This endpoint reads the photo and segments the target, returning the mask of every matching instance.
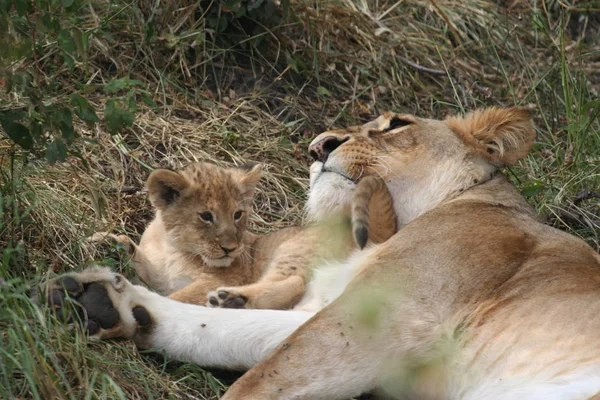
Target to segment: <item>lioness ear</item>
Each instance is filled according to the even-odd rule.
[[[232,176],[238,183],[241,187],[243,191],[243,195],[247,200],[252,201],[254,194],[256,188],[262,176],[262,166],[259,164],[246,164],[232,169]]]
[[[180,174],[173,171],[163,169],[159,169],[152,172],[147,181],[147,186],[151,202],[157,209],[162,210],[174,202],[189,185],[188,181]]]
[[[462,138],[467,144],[472,146],[485,158],[498,167],[514,165],[518,160],[526,156],[533,144],[535,133],[530,112],[524,108],[515,107],[504,109],[493,107],[469,113],[463,117],[451,117],[446,120],[447,125]]]

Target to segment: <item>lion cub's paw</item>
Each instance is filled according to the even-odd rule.
[[[207,307],[222,308],[246,308],[248,301],[246,297],[236,292],[234,288],[221,287],[214,291],[209,292],[207,296],[208,298]]]
[[[129,304],[131,296],[128,292],[132,287],[131,283],[119,274],[113,272],[106,268],[94,266],[86,269],[80,273],[70,273],[48,281],[41,289],[42,297],[59,319],[69,323],[81,322],[90,336],[102,339],[116,337],[132,338],[138,326],[146,327],[152,323],[151,317],[144,307],[138,306],[131,308]]]
[[[85,243],[92,245],[92,244],[96,245],[109,242],[114,242],[122,247],[126,254],[132,254],[134,251],[134,244],[128,236],[124,235],[117,235],[107,232],[96,232],[85,239]]]

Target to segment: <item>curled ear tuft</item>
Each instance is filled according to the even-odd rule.
[[[262,164],[245,164],[243,165],[232,169],[232,176],[238,183],[241,187],[245,198],[251,201],[254,195],[255,190],[262,176]]]
[[[469,145],[485,158],[498,167],[514,165],[518,160],[526,156],[532,145],[535,138],[535,132],[530,111],[519,107],[514,107],[505,109],[494,107],[478,110],[461,117],[451,117],[445,120],[449,127],[456,133]]]
[[[184,190],[189,187],[189,182],[180,174],[173,171],[163,169],[159,169],[152,172],[147,181],[147,186],[151,202],[157,209],[162,210],[174,202],[179,198]]]

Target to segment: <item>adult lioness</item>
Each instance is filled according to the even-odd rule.
[[[62,278],[61,284],[72,294],[88,293],[81,284],[97,283],[91,300],[113,302],[120,321],[112,328],[123,336],[134,338],[140,346],[161,349],[172,357],[208,366],[253,367],[229,389],[226,399],[325,399],[346,398],[382,386],[400,397],[443,399],[588,399],[600,392],[600,347],[596,341],[600,327],[600,257],[581,240],[537,222],[529,205],[497,169],[525,156],[535,137],[528,112],[514,108],[506,110],[491,109],[441,121],[388,113],[361,127],[325,132],[314,140],[309,148],[318,162],[313,170],[310,210],[332,209],[349,197],[355,179],[366,173],[382,174],[395,201],[395,210],[402,229],[385,243],[361,252],[339,266],[337,278],[326,281],[318,274],[312,283],[332,282],[324,286],[335,301],[317,312],[209,309],[177,303],[131,284],[118,275],[100,268]]]

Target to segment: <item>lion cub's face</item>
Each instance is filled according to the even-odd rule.
[[[261,174],[259,165],[247,168],[234,168],[224,169],[208,163],[195,163],[180,171],[156,170],[148,177],[147,185],[151,202],[157,208],[157,218],[162,219],[170,242],[180,251],[201,257],[208,266],[219,267],[227,267],[242,253],[244,246],[243,239],[255,189],[260,179]]]

